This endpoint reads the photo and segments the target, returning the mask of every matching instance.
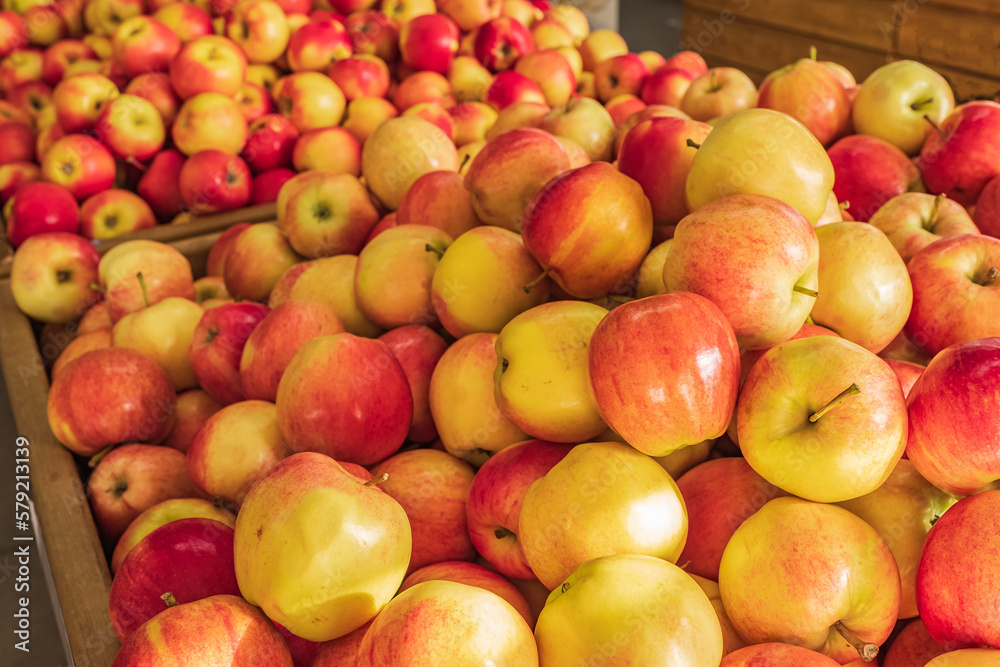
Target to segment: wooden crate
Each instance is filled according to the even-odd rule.
[[[147,239],[167,243],[183,239],[195,237],[220,231],[240,222],[264,222],[274,220],[276,215],[275,204],[269,203],[222,213],[192,217],[189,222],[166,224],[109,239],[93,241],[94,245],[101,254],[119,243],[134,239]],[[0,244],[0,280],[9,276],[14,251],[5,238]]]
[[[30,441],[31,485],[41,533],[46,545],[54,583],[74,661],[77,667],[109,667],[120,645],[111,627],[108,605],[111,579],[108,562],[96,529],[74,455],[60,444],[49,427],[47,413],[49,382],[31,322],[14,304],[9,279],[0,279],[0,363],[10,398],[18,433]],[[204,275],[208,252],[222,230],[170,243],[189,259],[195,276]],[[246,217],[234,215],[225,228]],[[111,245],[99,249],[105,252]]]
[[[816,46],[821,60],[833,60],[849,68],[860,82],[884,63],[902,59],[918,60],[934,68],[949,80],[959,101],[1000,98],[1000,2],[993,0],[786,0],[685,0],[683,48],[700,52],[711,65],[740,67],[758,83],[767,73],[807,55],[811,46]]]

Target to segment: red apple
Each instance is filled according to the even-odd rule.
[[[224,406],[202,389],[193,389],[177,394],[176,423],[162,444],[186,453],[194,439],[197,433],[211,415],[217,412]]]
[[[355,52],[376,55],[388,63],[393,63],[399,58],[399,22],[380,11],[369,10],[356,12],[347,17],[344,23]]]
[[[476,549],[503,575],[524,579],[534,579],[535,575],[528,564],[518,539],[517,531],[521,505],[528,488],[533,482],[542,477],[565,456],[572,446],[533,440],[505,448],[488,459],[478,471],[471,487],[466,508],[470,536]]]
[[[697,77],[705,73],[708,69],[704,59],[700,54],[694,51],[686,50],[678,53],[667,59],[661,68],[676,68],[685,70],[693,74]]]
[[[20,187],[5,209],[5,215],[7,226],[7,238],[16,249],[27,239],[40,234],[56,232],[76,233],[79,229],[79,211],[76,201],[68,190],[58,185],[41,182],[31,182]]]
[[[139,96],[126,94],[112,100],[105,105],[94,128],[97,136],[112,153],[116,157],[130,164],[145,162],[162,150],[166,135],[163,119],[159,111],[153,103]]]
[[[252,193],[250,204],[254,206],[276,202],[278,194],[285,183],[296,175],[291,169],[279,168],[265,171],[260,173],[253,178],[251,189]]]
[[[203,8],[193,3],[185,2],[172,2],[155,10],[153,17],[171,29],[180,39],[182,43],[187,43],[204,36],[213,34],[212,17]]]
[[[390,85],[390,72],[386,63],[376,56],[368,54],[360,54],[351,57],[340,59],[331,64],[327,74],[334,81],[343,92],[345,97],[348,102],[364,97],[385,98]]]
[[[246,81],[234,97],[234,98],[244,117],[248,123],[272,112],[274,108],[269,92],[262,86]]]
[[[168,75],[161,72],[141,74],[131,80],[122,92],[127,95],[133,95],[147,100],[153,104],[160,114],[165,128],[171,126],[181,105],[181,101],[174,92]],[[179,6],[193,6],[186,3],[175,3]]]
[[[290,70],[294,72],[314,71],[319,72],[326,71],[330,64],[339,59],[350,57],[353,51],[350,35],[343,24],[334,20],[318,20],[314,19],[291,34],[286,54]]]
[[[525,102],[546,104],[546,97],[541,87],[529,77],[519,72],[511,70],[498,73],[487,90],[484,101],[496,110],[499,111],[515,103]]]
[[[448,71],[459,46],[460,29],[453,20],[444,14],[433,13],[415,17],[402,26],[399,39],[402,58],[404,63],[416,70],[428,70],[444,74]]]
[[[189,352],[192,367],[203,389],[222,404],[227,405],[244,400],[239,370],[240,362],[246,342],[253,330],[269,312],[268,307],[261,304],[242,302],[225,305],[206,311],[196,328]]]
[[[637,54],[626,54],[607,59],[597,64],[594,69],[594,81],[598,99],[604,103],[618,95],[625,94],[639,95],[642,90],[646,78],[649,74],[649,70],[646,64]]]
[[[116,178],[116,165],[113,157],[105,146],[89,136],[81,134],[69,134],[56,141],[47,151],[41,161],[43,179],[63,186],[79,201],[111,187]]]
[[[103,458],[94,470],[88,482],[88,494],[95,521],[102,535],[112,543],[118,539],[137,516],[150,507],[167,499],[196,497],[197,492],[186,471],[184,454],[172,448],[141,444],[127,444],[113,450]],[[77,359],[77,364],[98,352],[90,352]],[[68,377],[73,368],[72,363],[60,377]],[[174,415],[170,412],[171,426]]]
[[[930,132],[920,154],[920,169],[929,192],[936,194],[944,193],[967,208],[977,202],[984,187],[989,180],[1000,174],[1000,141],[996,138],[1000,129],[1000,103],[982,100],[959,105],[941,124],[940,131]]]
[[[140,196],[126,190],[112,189],[95,194],[83,202],[80,209],[80,234],[89,239],[105,239],[140,230],[153,228],[156,224],[156,219],[151,208]]]
[[[238,223],[225,230],[215,242],[209,252],[206,262],[206,276],[224,276],[225,262],[229,252],[236,238],[241,232],[250,227],[250,223]]]
[[[976,204],[973,215],[973,220],[979,228],[981,233],[1000,238],[1000,175],[990,180],[984,187]]]
[[[689,70],[666,67],[661,67],[646,78],[641,91],[641,97],[648,105],[657,104],[667,105],[679,108],[682,99],[696,75]]]
[[[917,605],[930,636],[946,650],[985,647],[1000,648],[1000,608],[996,603],[995,593],[1000,585],[1000,566],[994,558],[983,557],[992,552],[1000,536],[1000,490],[991,490],[957,501],[931,528],[921,556],[916,583]]]
[[[0,12],[0,58],[6,57],[13,51],[20,49],[27,46],[27,28],[20,14],[15,11],[6,9]]]
[[[171,134],[175,147],[188,156],[200,151],[215,149],[234,155],[238,155],[245,145],[247,134],[247,122],[237,102],[230,96],[212,92],[198,94],[186,99],[179,110],[171,129]]]
[[[544,102],[552,107],[565,105],[573,95],[576,87],[576,76],[570,64],[562,54],[553,50],[540,50],[527,53],[520,57],[515,65],[515,71],[532,79],[541,89],[544,95]]]
[[[732,327],[717,306],[703,297],[688,292],[674,292],[629,302],[611,311],[596,327],[589,348],[590,376],[598,411],[608,425],[634,447],[653,456],[662,456],[680,448],[717,437],[725,431],[735,405],[739,384],[739,352]],[[713,358],[713,364],[698,363],[701,358]]]
[[[63,80],[54,87],[52,99],[59,125],[68,134],[83,132],[93,129],[104,105],[119,95],[118,87],[108,78],[100,74],[91,72],[77,75]]]
[[[275,114],[267,114],[251,122],[248,128],[248,137],[241,155],[254,174],[273,169],[290,167],[292,163],[292,154],[299,132],[291,122],[283,116]]]
[[[0,165],[5,165],[14,162],[32,162],[35,158],[35,137],[30,126],[20,122],[5,122],[0,125]]]
[[[968,213],[961,205],[942,194],[936,197],[927,193],[909,192],[897,196],[887,202],[869,219],[869,223],[883,232],[897,251],[904,262],[908,262],[921,249],[940,239],[965,234],[978,234],[979,230],[973,222]]]
[[[494,593],[509,603],[523,617],[530,627],[534,625],[534,617],[528,602],[520,590],[510,581],[500,574],[479,564],[463,561],[443,561],[419,569],[407,576],[400,587],[400,593],[420,583],[427,581],[450,581],[480,588]]]
[[[237,236],[228,254],[224,272],[225,285],[228,292],[235,297],[260,302],[266,302],[272,290],[280,278],[289,268],[303,259],[293,249],[279,228],[273,223],[259,223],[250,226]]]
[[[0,206],[7,201],[25,184],[41,180],[41,170],[37,164],[30,162],[14,162],[0,165]]]
[[[446,108],[453,106],[455,102],[453,92],[449,80],[437,72],[422,71],[411,74],[402,80],[391,99],[400,113],[411,107],[421,103],[428,102],[438,104]]]
[[[906,154],[886,141],[872,136],[852,135],[838,141],[827,150],[833,166],[835,175],[833,190],[839,202],[848,202],[847,211],[857,221],[866,222],[887,202],[898,195],[915,189],[920,179],[920,173]]]
[[[337,125],[341,122],[346,104],[346,100],[343,93],[337,85],[325,75],[314,71],[306,71],[293,73],[278,80],[271,86],[271,94],[280,113],[291,121],[300,132]]]
[[[931,637],[923,621],[918,618],[907,624],[891,643],[888,651],[885,655],[884,667],[924,667],[929,661],[947,651]]]
[[[180,172],[186,160],[182,154],[176,150],[168,149],[157,154],[144,172],[137,185],[137,192],[150,206],[157,215],[163,218],[171,218],[180,213],[184,204],[180,191],[179,182]]]
[[[783,112],[801,122],[825,147],[848,133],[850,126],[851,102],[844,87],[832,71],[814,58],[803,58],[769,74],[761,84],[759,89],[758,106]]]
[[[275,667],[292,667],[293,663],[288,649],[274,625],[259,609],[238,596],[219,595],[169,608],[159,614],[133,632],[118,653],[111,667],[136,667],[143,665],[196,660],[200,664],[225,664],[234,667],[250,667],[264,664]]]
[[[46,49],[43,58],[43,74],[45,81],[54,86],[62,80],[66,69],[69,65],[81,60],[98,60],[97,55],[89,45],[79,39],[69,39],[60,41]]]
[[[230,97],[236,94],[245,81],[247,66],[247,58],[239,46],[225,37],[214,35],[207,35],[196,39],[184,45],[171,62],[169,70],[171,83],[180,98],[186,100],[200,93],[218,93]]]
[[[413,401],[413,414],[407,438],[411,441],[421,443],[431,442],[437,438],[437,432],[430,409],[429,400],[429,390],[430,380],[438,361],[448,347],[447,343],[436,333],[426,326],[414,324],[396,328],[382,335],[378,338],[388,346],[390,351],[399,363],[407,379]]]
[[[311,303],[284,302],[275,307],[252,331],[243,350],[240,362],[240,381],[245,398],[272,402],[276,400],[278,388],[281,378],[293,357],[304,344],[316,337],[333,335],[344,331],[343,325],[332,309],[324,305]]]
[[[171,28],[155,18],[147,16],[134,16],[121,23],[112,36],[113,57],[125,76],[131,79],[145,72],[167,72],[171,62],[181,48],[181,39]]]
[[[145,622],[169,608],[170,603],[160,597],[169,592],[177,603],[184,604],[217,595],[239,595],[233,560],[233,528],[213,519],[201,518],[181,518],[158,527],[141,540],[123,560],[112,582],[109,604],[112,627],[120,641],[124,641]]]
[[[194,154],[186,160],[180,171],[179,178],[180,195],[186,206],[196,213],[208,213],[231,210],[245,207],[250,201],[252,176],[249,169],[243,159],[235,155],[231,155],[219,150],[203,150]]]
[[[327,454],[336,459],[366,465],[378,462],[388,457],[402,445],[412,419],[413,403],[405,372],[384,343],[345,333],[313,339],[298,351],[287,368],[279,385],[277,399],[280,427],[286,442],[297,452],[313,451]]]
[[[512,68],[520,56],[534,49],[532,38],[527,28],[515,18],[500,16],[489,21],[479,27],[476,34],[474,46],[475,57],[486,67],[494,73]]]

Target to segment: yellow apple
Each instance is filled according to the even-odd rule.
[[[721,593],[718,583],[700,576],[688,573],[690,577],[700,586],[709,599],[717,615],[722,631],[722,646],[723,656],[744,647],[746,643],[741,636],[737,633],[730,620],[721,599]]]
[[[355,295],[355,271],[358,259],[356,255],[339,255],[304,263],[300,266],[294,266],[285,273],[276,285],[268,304],[273,308],[286,301],[323,304],[331,308],[344,325],[344,330],[355,335],[374,338],[382,333],[382,329],[366,317],[359,307]]]
[[[663,268],[673,239],[668,239],[651,249],[640,266],[637,276],[636,299],[666,293],[667,289],[663,279]]]
[[[112,329],[112,346],[133,348],[156,361],[169,377],[177,392],[198,386],[198,380],[191,366],[188,353],[195,329],[203,314],[203,308],[192,300],[176,297],[169,297],[146,308],[126,315],[119,320]]]

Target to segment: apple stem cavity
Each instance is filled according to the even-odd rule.
[[[849,397],[859,394],[860,390],[857,384],[853,384],[843,391],[821,408],[809,417],[809,421],[813,423],[817,422],[823,415]]]
[[[1000,277],[1000,271],[995,267],[989,267],[975,282],[980,285],[986,287],[990,286],[996,282],[998,277]]]
[[[439,260],[443,258],[444,252],[435,247],[428,243],[429,244],[425,244],[425,251],[435,253]]]
[[[793,291],[814,298],[818,298],[819,292],[816,290],[811,289],[797,285],[793,286]]]
[[[364,483],[364,487],[373,487],[381,484],[385,482],[389,479],[389,474],[384,472],[381,476],[372,479]]]
[[[532,289],[549,275],[551,271],[551,267],[548,267],[538,276],[530,282],[522,287],[526,294],[530,294]]]
[[[502,540],[512,536],[516,538],[516,534],[509,530],[504,527],[499,527],[495,529],[494,534],[498,540]]]
[[[88,462],[88,467],[92,469],[96,468],[103,459],[114,449],[115,445],[110,445],[97,453],[90,458]]]
[[[136,275],[142,294],[144,303],[146,307],[149,307],[150,305],[147,288],[143,277],[142,272],[138,272]]]
[[[876,658],[879,652],[879,646],[873,643],[863,641],[845,626],[842,621],[837,621],[833,626],[837,631],[851,646],[855,648],[863,661],[870,662]]]
[[[168,608],[178,606],[178,602],[172,593],[173,592],[168,591],[161,595],[160,597]]]
[[[928,124],[943,137],[947,138],[947,134],[929,115],[925,114],[923,117]],[[916,110],[922,105],[920,101],[912,106]],[[929,101],[934,101],[932,97]]]
[[[63,283],[67,282],[71,279],[73,275],[72,271],[67,270],[58,270],[56,273],[56,279],[58,283]]]

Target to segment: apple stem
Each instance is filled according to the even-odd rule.
[[[384,473],[380,476],[372,479],[364,483],[364,487],[373,487],[381,484],[385,482],[389,479],[388,473]]]
[[[429,243],[425,245],[425,251],[432,252],[436,254],[439,260],[444,256],[444,252],[436,248]]]
[[[562,593],[566,593],[573,586],[568,582],[569,581],[565,582],[561,585],[560,589]]]
[[[838,405],[844,400],[849,397],[861,393],[857,384],[853,384],[843,391],[812,415],[809,418],[809,422],[814,423],[830,410]]]
[[[124,161],[126,164],[130,165],[143,172],[148,168],[140,162],[133,156],[128,156]]]
[[[989,286],[996,282],[997,278],[1000,277],[1000,271],[995,267],[989,267],[975,282],[982,286]]]
[[[850,206],[850,201],[846,200],[842,202],[839,202],[838,206],[841,211],[847,210]]]
[[[793,291],[814,298],[818,298],[819,292],[816,290],[811,289],[797,285],[793,286]]]
[[[697,143],[691,139],[689,137],[686,141],[686,145],[693,148],[698,149],[701,147],[701,144]]]
[[[161,595],[160,597],[168,608],[178,606],[178,602],[172,593],[173,592],[168,591]]]
[[[471,159],[471,155],[470,154],[466,154],[463,159],[459,167],[458,172],[461,173],[462,171]]]
[[[551,270],[551,267],[548,267],[538,276],[530,282],[522,287],[525,293],[530,293],[533,288],[548,276]]]
[[[817,53],[817,49],[818,48],[813,45],[810,46],[809,54],[809,58],[814,61],[818,60],[817,59],[818,51]]]
[[[717,69],[713,68],[710,73],[710,92],[717,92],[719,89],[717,78]]]
[[[136,276],[139,283],[145,305],[147,307],[151,306],[150,305],[147,288],[143,277],[142,272],[138,272]]]
[[[88,467],[92,469],[97,467],[104,458],[114,449],[115,445],[110,445],[97,453],[90,458],[88,462]]]
[[[844,625],[842,621],[837,621],[833,626],[837,631],[851,646],[855,648],[863,661],[870,662],[876,658],[879,652],[879,645],[864,641],[859,638]]]
[[[936,131],[943,137],[947,138],[947,135],[937,123],[926,114],[924,114],[924,118],[927,123]]]
[[[927,222],[927,227],[932,227],[936,222],[940,212],[940,208],[943,200],[947,198],[946,193],[940,193],[935,199],[929,219]]]
[[[106,293],[106,289],[97,283],[91,281],[88,284],[88,288],[92,290],[97,291],[101,293]]]

